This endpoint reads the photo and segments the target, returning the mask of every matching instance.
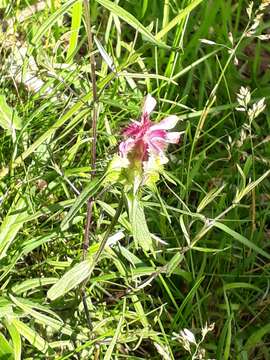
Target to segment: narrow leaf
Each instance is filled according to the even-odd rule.
[[[70,38],[69,45],[66,58],[68,63],[69,62],[70,62],[74,56],[78,41],[80,27],[81,23],[82,15],[82,0],[79,0],[73,5],[72,10],[72,18],[71,23]]]
[[[182,253],[178,252],[172,257],[172,258],[167,265],[167,275],[170,276],[179,265],[182,261],[184,259],[184,255]]]
[[[270,259],[270,254],[269,254],[265,251],[252,242],[242,235],[231,229],[229,227],[222,223],[218,222],[215,221],[214,224],[215,227],[225,232],[241,243],[246,246],[265,257],[268,259]]]
[[[13,352],[12,348],[7,340],[4,335],[0,332],[0,359],[9,360],[13,360]]]
[[[170,49],[170,47],[156,39],[149,30],[140,23],[134,16],[124,9],[115,3],[111,1],[107,0],[97,0],[98,4],[99,3],[113,13],[114,15],[119,17],[126,22],[137,31],[143,35],[147,40],[160,47]]]
[[[159,40],[163,37],[174,27],[187,16],[189,15],[192,10],[200,4],[203,0],[194,0],[185,8],[181,10],[180,10],[179,14],[164,27],[155,37],[158,41]]]
[[[135,197],[129,200],[129,209],[130,221],[132,229],[132,235],[133,235],[136,247],[140,247],[146,252],[153,249],[152,239],[146,221],[143,208],[141,203]]]
[[[100,178],[102,179],[97,179],[90,182],[87,186],[81,193],[75,201],[73,205],[64,219],[61,224],[61,230],[65,230],[64,229],[73,219],[81,208],[86,202],[88,198],[93,196],[97,193],[101,186],[104,179],[104,177]]]
[[[0,259],[6,256],[6,253],[9,247],[14,240],[18,232],[21,228],[23,226],[24,222],[27,218],[27,205],[23,197],[17,196],[13,202],[10,208],[8,213],[4,219],[1,225],[0,230]]]
[[[248,339],[244,347],[244,348],[248,350],[254,347],[254,346],[258,346],[258,345],[262,340],[263,337],[268,333],[270,333],[270,324],[267,324],[259,329],[254,331],[250,337]]]
[[[17,295],[27,292],[28,290],[32,290],[45,285],[50,285],[56,283],[58,279],[56,278],[35,278],[33,279],[28,279],[20,283],[13,286],[12,289],[13,293]]]
[[[21,120],[18,116],[15,110],[8,106],[6,99],[4,95],[0,95],[0,125],[3,129],[8,130],[8,134],[13,134],[16,129],[21,129],[22,125]]]
[[[113,350],[117,343],[118,338],[119,338],[122,326],[123,325],[124,315],[122,315],[118,323],[116,330],[108,348],[104,357],[104,360],[108,360],[112,359],[112,356]],[[123,314],[125,313],[126,301],[124,300],[123,310]]]
[[[7,321],[5,321],[4,324],[6,328],[7,328],[12,340],[13,349],[14,355],[14,360],[21,360],[21,353],[22,349],[21,338],[19,333],[15,326]]]
[[[215,188],[209,191],[201,201],[197,208],[197,212],[200,212],[209,204],[221,193],[225,186],[225,183],[224,185],[218,188]]]
[[[13,318],[12,323],[20,334],[26,339],[28,340],[30,344],[43,353],[46,354],[49,346],[47,342],[34,330],[19,320],[18,319],[14,319]]]
[[[79,263],[77,264],[72,268],[50,288],[47,294],[47,296],[50,300],[54,300],[64,295],[84,281],[90,274],[92,269],[92,265],[91,261],[87,260],[86,260]]]

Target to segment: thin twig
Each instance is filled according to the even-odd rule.
[[[91,22],[89,2],[88,0],[84,0],[84,9],[86,29],[88,42],[88,46],[90,55],[91,77],[93,97],[92,127],[92,135],[91,158],[91,179],[93,179],[96,173],[96,153],[97,131],[97,116],[98,112],[97,109],[97,105],[98,100],[97,93],[96,76],[95,71],[96,71],[95,64],[95,58],[93,50],[93,44],[91,26]],[[83,259],[85,260],[89,246],[89,236],[92,217],[93,202],[93,198],[89,198],[87,204],[87,214],[85,227],[83,249]]]
[[[95,178],[96,170],[96,153],[97,131],[97,123],[98,109],[97,111],[98,104],[96,77],[95,58],[93,50],[93,44],[91,28],[91,20],[89,2],[88,0],[84,0],[84,11],[89,53],[90,53],[91,79],[92,84],[93,100],[92,123],[92,135],[91,158],[91,179]],[[85,228],[84,232],[83,253],[83,260],[87,259],[86,258],[89,246],[89,238],[90,230],[92,219],[92,215],[93,203],[94,199],[92,197],[88,199],[87,206],[87,212]],[[88,324],[90,330],[92,330],[92,325],[90,313],[87,304],[85,288],[86,281],[82,286],[82,299],[86,317]]]
[[[96,162],[96,153],[97,131],[97,107],[98,99],[97,92],[96,77],[95,56],[93,50],[93,43],[91,27],[90,9],[88,0],[84,0],[85,18],[87,35],[89,52],[90,52],[91,79],[92,83],[93,101],[93,105],[92,128],[92,137],[93,135],[92,148],[91,161],[92,171],[91,176],[93,177],[95,176]]]

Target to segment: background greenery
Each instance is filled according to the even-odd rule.
[[[76,0],[40,2],[38,8],[30,8],[36,1],[2,1],[1,5],[0,158],[1,225],[0,230],[0,359],[195,359],[184,348],[177,335],[185,328],[192,330],[198,342],[205,324],[215,323],[214,329],[208,333],[201,347],[205,349],[204,359],[269,359],[270,324],[269,305],[269,225],[269,136],[270,118],[268,109],[250,124],[246,113],[236,111],[236,95],[242,85],[251,88],[252,102],[270,96],[269,81],[269,42],[253,37],[242,37],[248,23],[247,2],[242,0],[183,0],[91,1],[90,9],[94,47],[98,93],[97,180],[102,177],[121,139],[121,129],[131,120],[139,117],[143,96],[150,92],[159,102],[153,117],[157,121],[168,114],[177,114],[180,119],[177,130],[184,131],[181,143],[170,147],[170,162],[166,165],[167,175],[158,182],[158,194],[145,189],[142,197],[149,230],[167,245],[155,241],[155,254],[150,256],[135,247],[125,204],[116,226],[111,230],[110,241],[116,240],[114,246],[106,246],[94,271],[90,274],[91,259],[111,222],[120,200],[120,188],[117,184],[104,190],[98,181],[90,179],[92,134],[91,129],[93,98],[83,2]],[[86,198],[95,193],[88,259],[82,262],[82,247],[86,214]],[[91,319],[89,324],[81,298],[81,285],[84,280],[88,307]],[[258,30],[265,33],[270,24],[267,10]],[[191,353],[195,352],[195,344],[190,343]],[[261,3],[255,1],[253,13]],[[113,71],[107,65],[113,59]]]

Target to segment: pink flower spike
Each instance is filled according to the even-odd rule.
[[[140,122],[134,120],[123,132],[125,140],[120,143],[119,150],[120,156],[129,160],[131,165],[135,161],[144,162],[148,161],[151,157],[159,157],[162,164],[168,161],[164,153],[169,143],[177,144],[181,133],[177,132],[168,132],[167,130],[171,129],[177,124],[178,118],[177,116],[173,115],[167,117],[157,124],[151,122],[149,116],[156,104],[156,101],[149,93],[146,97],[143,107]]]
[[[167,117],[158,123],[151,126],[151,130],[162,129],[167,130],[171,129],[175,127],[178,121],[178,117],[176,115],[172,115]]]
[[[156,100],[149,94],[148,94],[145,99],[145,100],[142,111],[143,113],[143,115],[148,115],[152,112],[156,105]]]

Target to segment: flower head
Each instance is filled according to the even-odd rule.
[[[158,157],[161,164],[168,162],[164,152],[170,142],[175,144],[179,142],[180,134],[179,132],[167,132],[175,126],[178,120],[177,116],[173,115],[167,117],[159,123],[153,123],[150,119],[150,114],[153,110],[156,104],[156,101],[149,93],[145,100],[140,121],[133,121],[128,127],[123,130],[123,135],[126,139],[119,144],[119,152],[122,159],[127,159],[131,162],[143,162],[145,164],[149,159]]]
[[[109,166],[106,181],[111,183],[117,181],[124,184],[129,188],[133,188],[134,195],[141,186],[145,185],[154,189],[160,175],[163,171],[163,166],[168,160],[165,155],[165,151],[169,143],[178,143],[181,132],[169,132],[176,124],[178,120],[177,116],[173,115],[167,117],[158,123],[153,123],[150,119],[150,114],[153,110],[156,104],[156,100],[151,95],[147,95],[143,107],[140,121],[134,121],[127,127],[122,132],[124,139],[119,146],[119,154],[115,154]]]

